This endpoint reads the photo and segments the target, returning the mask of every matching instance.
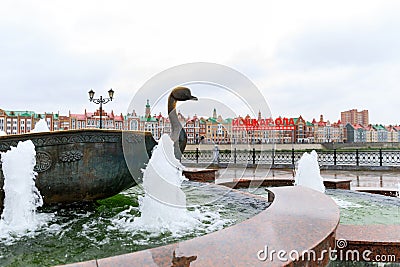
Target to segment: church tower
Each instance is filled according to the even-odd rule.
[[[213,112],[213,116],[211,116],[215,119],[217,119],[217,115],[216,108],[214,108]]]
[[[151,116],[151,115],[150,111],[151,113],[149,101],[147,98],[147,103],[145,109],[145,116],[146,118],[150,118]]]

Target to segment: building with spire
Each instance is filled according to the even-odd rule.
[[[151,116],[151,107],[150,109],[149,99],[147,99],[147,102],[145,108],[145,116],[146,118],[150,118]]]

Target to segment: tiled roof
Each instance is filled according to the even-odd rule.
[[[74,118],[78,120],[86,120],[85,114],[70,114],[70,118]]]
[[[157,118],[153,117],[148,117],[140,116],[140,121],[143,122],[156,122],[158,121]]]
[[[356,130],[360,129],[367,130],[367,128],[362,125],[358,124],[352,125],[354,124],[347,123],[346,126],[349,125],[352,127],[354,127],[352,128]]]
[[[16,116],[31,117],[33,115],[35,115],[35,112],[31,111],[5,111],[6,115],[9,116]]]
[[[386,128],[382,125],[373,125],[373,128],[380,131],[386,131]]]
[[[117,121],[123,121],[124,119],[122,115],[117,115],[119,116],[114,116],[114,120]]]

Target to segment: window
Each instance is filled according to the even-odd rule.
[[[128,130],[138,130],[138,124],[136,120],[131,120],[130,125],[130,129]]]

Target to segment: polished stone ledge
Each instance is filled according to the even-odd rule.
[[[357,250],[361,256],[366,250],[370,250],[371,254],[366,255],[372,260],[383,255],[387,257],[391,255],[395,257],[396,262],[400,262],[400,225],[339,225],[337,232],[337,242],[339,245],[339,239],[345,245],[342,249],[344,252]]]
[[[290,186],[294,184],[295,180],[291,177],[269,178],[261,179],[255,178],[248,178],[244,177],[239,179],[234,179],[231,181],[225,181],[218,184],[222,185],[227,186],[231,188],[239,188],[260,187],[271,187],[286,186]],[[341,189],[350,190],[350,186],[351,180],[347,179],[329,179],[323,178],[323,182],[326,189]]]
[[[325,266],[330,258],[326,257],[319,261],[307,263],[307,259],[298,258],[294,261],[279,261],[275,252],[273,259],[269,258],[264,261],[260,260],[258,256],[265,257],[261,250],[265,250],[267,245],[269,254],[274,250],[278,251],[282,250],[288,253],[295,250],[300,253],[305,250],[314,250],[318,255],[321,251],[334,247],[336,229],[339,222],[339,209],[331,198],[319,192],[301,186],[289,187],[270,188],[270,195],[273,194],[274,200],[270,207],[253,217],[241,223],[207,235],[165,246],[117,256],[68,265],[69,266],[95,267],[116,266],[237,266],[302,266],[306,265],[313,266]]]
[[[183,175],[188,179],[191,181],[202,182],[215,182],[218,170],[219,169],[212,169],[194,168],[185,168],[183,171]]]
[[[398,188],[394,188],[372,187],[353,187],[352,190],[359,192],[360,192],[383,195],[393,197],[397,197],[398,191],[399,190]]]

